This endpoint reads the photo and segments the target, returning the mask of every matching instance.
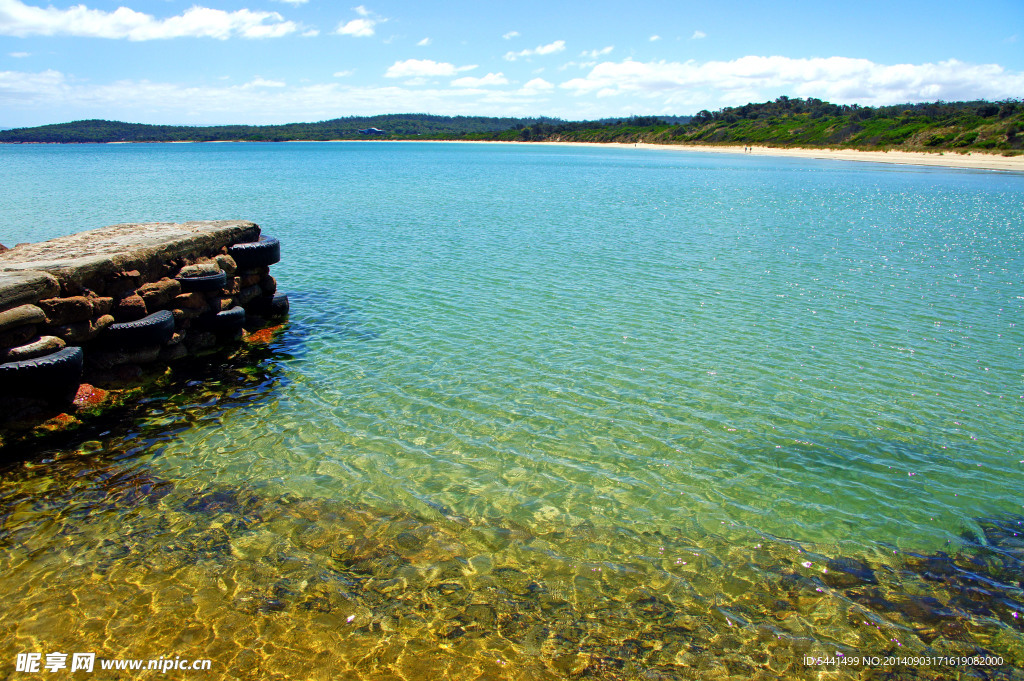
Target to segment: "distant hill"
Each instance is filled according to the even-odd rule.
[[[179,126],[136,124],[102,120],[87,120],[0,132],[0,142],[15,143],[75,143],[213,141],[284,141],[289,140],[322,141],[340,139],[365,139],[367,135],[358,131],[376,128],[384,131],[387,139],[450,139],[473,135],[486,135],[545,122],[560,123],[558,119],[536,118],[449,117],[424,114],[403,114],[340,118],[313,123],[257,126],[239,125],[211,126]]]
[[[553,125],[542,121],[523,131],[517,138],[590,142],[642,142],[668,144],[757,145],[780,147],[847,148],[867,150],[972,151],[1012,154],[1024,153],[1024,104],[1020,100],[923,103],[881,107],[862,107],[855,105],[836,105],[816,99],[793,99],[781,97],[771,102],[724,108],[716,112],[700,111],[687,124],[670,125],[637,118],[615,124],[597,125],[568,123]],[[499,137],[512,138],[509,132],[503,132]]]
[[[554,118],[507,118],[395,114],[366,117],[348,117],[319,122],[261,126],[163,126],[92,120],[0,131],[0,143],[80,143],[117,142],[343,140],[358,139],[551,141],[735,145],[759,145],[784,147],[848,148],[869,150],[982,151],[1010,154],[1024,153],[1024,104],[1020,100],[922,103],[880,107],[831,104],[822,100],[780,97],[774,101],[700,112],[693,116],[649,116],[572,122]]]

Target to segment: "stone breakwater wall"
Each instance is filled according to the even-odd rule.
[[[71,401],[83,381],[95,386],[116,385],[141,376],[148,369],[159,368],[186,357],[206,354],[244,338],[246,334],[288,314],[288,300],[270,274],[270,266],[281,259],[278,240],[262,235],[259,225],[246,221],[203,221],[180,223],[117,224],[40,243],[25,244],[0,252],[0,401],[39,400],[55,403]]]

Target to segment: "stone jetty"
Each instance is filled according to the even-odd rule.
[[[0,252],[0,392],[1,422],[42,401],[51,406],[69,403],[83,386],[114,387],[187,357],[207,354],[236,342],[287,314],[288,303],[268,269],[281,258],[278,240],[264,235],[256,223],[238,220],[173,223],[118,224],[38,243],[22,244]]]

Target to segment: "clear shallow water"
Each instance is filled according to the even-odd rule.
[[[158,402],[135,428],[57,455],[59,463],[16,467],[1,482],[4,556],[0,588],[14,605],[0,620],[11,649],[88,640],[121,658],[205,650],[222,670],[295,678],[321,674],[465,676],[589,675],[807,673],[798,658],[809,651],[993,651],[1024,659],[1019,626],[1020,593],[998,559],[987,575],[1011,595],[985,596],[986,613],[964,602],[964,561],[944,579],[922,578],[911,557],[963,551],[962,534],[995,537],[984,518],[1013,523],[1020,508],[1024,265],[1024,176],[1009,174],[617,149],[416,144],[222,145],[0,147],[0,242],[10,245],[123,221],[248,218],[282,240],[286,256],[273,273],[292,296],[291,324],[261,373],[205,394]],[[39,623],[70,607],[79,612],[55,630]]]

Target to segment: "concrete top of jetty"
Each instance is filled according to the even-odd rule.
[[[177,223],[129,223],[104,227],[37,243],[21,244],[0,254],[0,309],[57,295],[58,288],[66,293],[126,271],[137,270],[145,276],[157,271],[169,261],[195,258],[217,252],[220,248],[237,243],[254,241],[259,238],[261,228],[253,222],[240,220],[220,220]]]

